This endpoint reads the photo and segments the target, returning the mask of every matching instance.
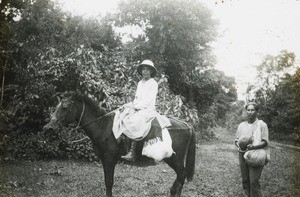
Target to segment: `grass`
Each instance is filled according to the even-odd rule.
[[[0,163],[0,195],[5,197],[9,196],[20,197],[26,196],[61,197],[87,196],[88,197],[99,196],[104,196],[105,190],[102,166],[95,162],[63,161],[2,161]],[[242,190],[240,173],[238,163],[237,153],[232,143],[233,135],[227,132],[216,134],[219,139],[197,145],[196,170],[193,182],[185,184],[182,193],[182,197],[220,197],[243,196]],[[150,197],[155,197],[169,196],[169,189],[175,178],[175,172],[164,163],[161,163],[155,166],[143,167],[127,165],[123,163],[119,163],[116,168],[115,175],[115,183],[113,191],[115,197],[133,197],[137,196]],[[262,190],[265,197],[296,197],[300,196],[300,151],[294,149],[278,147],[271,147],[271,162],[264,168],[261,180]]]

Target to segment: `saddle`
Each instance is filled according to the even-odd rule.
[[[156,138],[160,138],[162,141],[162,129],[159,122],[157,118],[154,118],[151,123],[151,127],[149,132],[148,135],[141,141],[148,141]],[[179,129],[183,130],[187,129],[191,129],[191,126],[187,123],[178,119],[171,117],[167,118],[170,120],[171,126],[167,127],[168,130],[171,131],[169,130]]]
[[[169,157],[171,156],[173,151],[171,147],[172,141],[170,137],[170,135],[168,131],[177,130],[188,130],[192,128],[186,123],[180,120],[173,118],[169,118],[170,122],[171,122],[171,126],[169,126],[167,131],[162,131],[162,129],[156,117],[151,123],[151,127],[149,132],[145,138],[140,141],[137,141],[137,143],[135,149],[136,160],[144,160],[149,157],[147,157],[142,155],[142,153],[152,158],[159,159],[156,161],[160,161],[163,158]],[[130,139],[124,135],[122,135],[123,143],[127,146],[122,150],[126,150],[125,154],[129,151],[130,147]],[[153,147],[149,149],[149,145],[150,147],[152,146]],[[146,149],[142,149],[146,147]]]
[[[137,160],[144,159],[145,159],[145,156],[142,156],[142,151],[144,143],[145,142],[158,138],[161,140],[162,140],[162,129],[157,119],[158,118],[154,118],[151,123],[151,127],[149,132],[146,137],[139,141],[137,141],[136,150],[135,149]],[[122,155],[127,153],[129,151],[130,147],[130,142],[133,140],[129,138],[126,135],[122,134],[120,138],[119,144],[125,148],[121,149],[125,151],[122,152]]]

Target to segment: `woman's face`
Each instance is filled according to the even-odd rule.
[[[151,76],[151,69],[147,66],[143,66],[142,69],[142,75],[143,79],[149,79]]]
[[[248,118],[249,119],[255,119],[257,115],[257,112],[254,105],[248,105],[246,110]]]

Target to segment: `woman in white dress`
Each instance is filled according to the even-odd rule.
[[[131,139],[133,139],[130,151],[126,156],[123,156],[124,159],[130,160],[134,160],[134,150],[136,145],[135,141],[142,140],[149,132],[151,127],[151,123],[154,118],[158,115],[155,108],[156,98],[158,90],[158,86],[157,82],[153,79],[156,75],[157,71],[152,61],[148,60],[144,60],[137,68],[138,73],[143,77],[138,83],[138,84],[134,100],[131,102],[124,105],[122,110],[117,112],[116,113],[113,129],[114,134],[117,140],[122,133]],[[160,121],[160,125],[162,129],[170,125],[169,121],[164,119],[164,121]]]

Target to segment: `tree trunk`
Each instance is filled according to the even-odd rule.
[[[7,61],[6,60],[3,66],[2,79],[1,92],[0,107],[3,105],[4,91],[5,76],[5,72],[6,64]]]

